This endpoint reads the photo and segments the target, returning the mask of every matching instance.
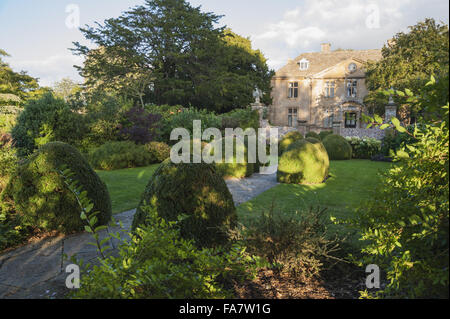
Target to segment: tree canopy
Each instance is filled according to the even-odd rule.
[[[226,112],[232,109],[247,106],[253,101],[253,92],[257,86],[264,92],[263,102],[270,102],[270,79],[272,75],[261,52],[252,49],[250,40],[239,36],[224,27],[216,27],[221,16],[207,12],[202,12],[200,7],[194,7],[184,0],[146,0],[144,4],[133,8],[123,13],[120,17],[108,19],[94,27],[80,28],[85,37],[96,45],[93,50],[75,41],[74,53],[86,57],[86,63],[78,68],[80,73],[86,80],[86,87],[91,90],[110,90],[128,97],[133,97],[142,104],[147,103],[192,106],[218,112]]]

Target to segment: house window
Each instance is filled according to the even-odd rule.
[[[299,66],[300,66],[300,70],[302,70],[303,71],[308,69],[309,67],[309,61],[305,59],[302,59],[302,60],[298,62]]]
[[[355,98],[357,94],[357,80],[347,80],[346,84],[347,92],[347,97],[351,97]]]
[[[350,73],[354,73],[357,69],[357,65],[355,63],[351,63],[348,67],[348,69]]]
[[[298,118],[297,116],[298,112],[296,108],[289,108],[288,111],[288,126],[292,127],[297,123],[293,122]]]
[[[289,86],[288,98],[297,98],[298,96],[298,89],[299,87],[298,82],[291,82],[290,81]]]
[[[333,127],[334,115],[332,111],[331,112],[327,110],[324,113],[324,128],[331,128]]]
[[[334,98],[335,94],[335,81],[326,81],[325,86],[325,97],[328,98]]]
[[[347,112],[349,113],[345,113],[345,128],[356,128],[357,118],[357,114],[355,113],[351,113]]]

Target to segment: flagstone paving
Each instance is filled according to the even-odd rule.
[[[0,298],[24,299],[33,298],[62,298],[68,291],[65,285],[65,280],[68,275],[65,271],[67,265],[72,263],[70,257],[75,255],[86,263],[95,263],[98,257],[96,247],[89,244],[93,239],[89,233],[82,233],[66,236],[59,236],[45,239],[35,243],[24,246],[0,255]],[[267,190],[277,185],[276,176],[276,166],[266,169],[266,174],[254,174],[251,178],[241,179],[232,179],[225,181],[233,196],[234,201],[237,206],[253,198]],[[122,222],[124,231],[128,231],[131,227],[132,222],[136,209],[113,216],[116,220]],[[105,238],[109,232],[118,232],[121,228],[117,225],[100,233],[100,238]],[[114,239],[109,239],[111,248],[107,253],[112,253],[116,250],[119,243]],[[65,254],[69,259],[64,259]]]

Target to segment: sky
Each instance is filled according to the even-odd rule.
[[[407,31],[408,27],[428,17],[449,24],[449,0],[443,0],[203,0],[187,0],[194,6],[201,6],[204,11],[224,15],[220,23],[229,27],[235,32],[252,40],[253,47],[261,50],[268,59],[269,66],[276,70],[301,53],[319,51],[321,43],[331,43],[333,49],[380,49],[395,33]],[[88,45],[77,26],[92,25],[96,22],[102,23],[106,18],[117,17],[128,8],[143,4],[143,0],[0,0],[0,48],[8,52],[11,56],[4,59],[16,71],[26,70],[30,76],[39,78],[40,85],[50,86],[63,78],[68,77],[79,82],[83,81],[72,65],[82,65],[83,59],[73,55],[69,48],[73,47],[72,42],[77,41]]]

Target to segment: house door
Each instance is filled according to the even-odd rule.
[[[298,115],[297,117],[298,112],[297,114],[297,108],[289,108],[288,111],[288,126],[291,127],[298,125],[297,124]]]

